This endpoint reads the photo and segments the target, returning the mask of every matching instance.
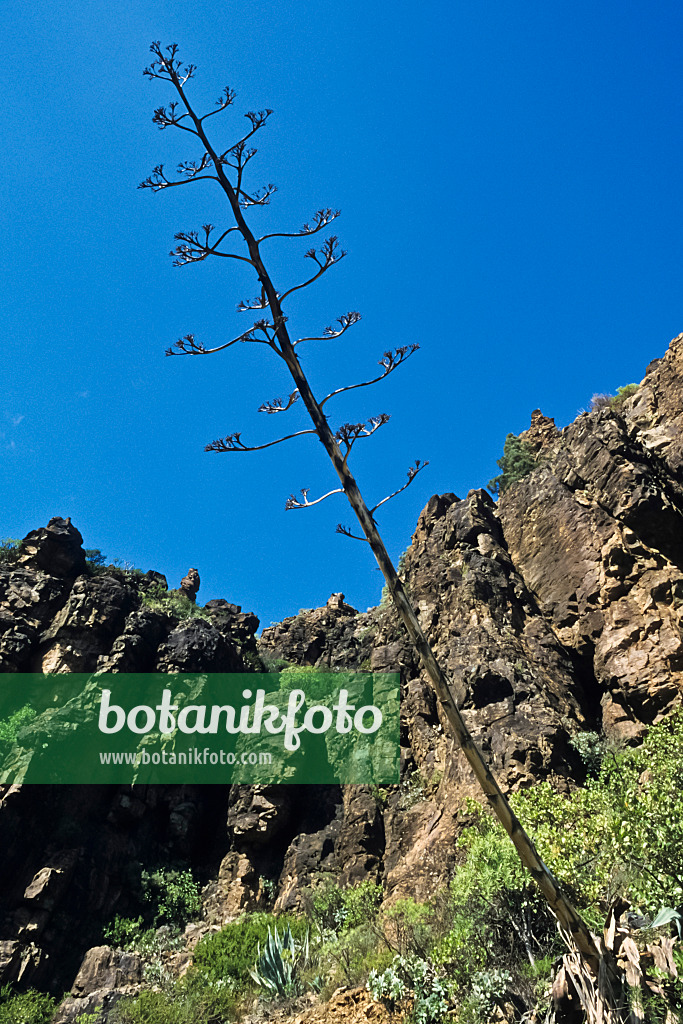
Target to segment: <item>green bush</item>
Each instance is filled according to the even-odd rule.
[[[632,383],[624,386],[618,387],[616,395],[611,398],[610,404],[613,409],[619,409],[627,399],[637,392],[638,388],[638,384]]]
[[[166,924],[182,929],[192,918],[196,918],[201,910],[200,887],[189,870],[181,870],[166,868],[160,868],[151,872],[143,871],[141,875],[142,900],[154,906],[154,926]]]
[[[22,727],[29,724],[36,716],[36,711],[27,704],[4,720],[0,720],[0,760],[4,758],[16,741],[18,733]]]
[[[604,915],[612,898],[618,893],[652,916],[664,905],[675,906],[683,902],[683,709],[650,729],[641,747],[604,753],[599,773],[569,797],[558,796],[546,782],[514,797],[513,803],[519,816],[535,837],[540,853],[553,872],[568,886],[577,904],[595,928],[602,927]]]
[[[0,539],[0,567],[4,565],[7,566],[14,564],[17,560],[18,552],[22,542],[18,539],[8,538]]]
[[[386,933],[390,933],[393,944],[400,953],[425,959],[429,957],[452,925],[452,902],[442,894],[437,894],[431,899],[429,904],[421,903],[411,898],[398,899],[382,913]]]
[[[535,841],[540,855],[594,930],[602,930],[607,909],[616,895],[622,896],[642,912],[654,917],[661,907],[683,904],[683,709],[649,730],[641,747],[618,751],[605,749],[595,775],[568,796],[556,793],[547,781],[512,796],[512,806]],[[552,926],[545,909],[506,835],[494,820],[480,808],[473,826],[460,839],[468,857],[454,876],[450,889],[454,910],[454,925],[438,951],[439,960],[451,963],[462,981],[474,971],[494,966],[488,954],[500,939],[518,946],[526,933],[540,957],[552,952]],[[594,737],[589,736],[585,752],[595,751]]]
[[[14,993],[9,985],[0,987],[0,1024],[48,1024],[54,1014],[57,1004],[57,1000],[47,994],[32,990],[25,993]]]
[[[106,556],[102,553],[100,549],[84,549],[85,560],[89,567],[94,568],[102,567],[106,565]]]
[[[439,1024],[444,1020],[449,1007],[451,995],[448,985],[428,959],[412,956],[395,955],[391,965],[382,972],[371,971],[368,979],[367,988],[376,1000],[384,1002],[393,1014],[398,1002],[410,996],[413,1001],[412,1011],[409,1018],[415,1024]]]
[[[496,461],[502,472],[488,482],[488,489],[494,494],[502,494],[512,485],[521,479],[535,468],[537,461],[527,443],[509,432],[506,438],[502,457]]]
[[[150,609],[179,620],[191,618],[203,618],[211,622],[210,614],[202,607],[195,604],[184,594],[177,590],[167,591],[162,584],[153,584],[142,594],[142,604]]]
[[[279,674],[279,687],[281,692],[288,693],[295,689],[302,689],[309,700],[322,700],[329,695],[329,672],[313,666],[288,665]]]
[[[615,750],[593,733],[581,733],[572,741],[587,767],[587,783],[568,794],[557,794],[546,781],[512,796],[512,806],[537,845],[539,853],[594,931],[601,933],[608,909],[617,895],[625,898],[634,910],[653,919],[661,908],[683,905],[683,708],[650,729],[641,747]],[[512,997],[542,1020],[549,1000],[549,983],[553,961],[563,951],[552,916],[501,827],[489,813],[473,802],[469,807],[471,823],[459,840],[465,856],[452,879],[445,902],[435,898],[427,906],[411,900],[399,901],[383,914],[387,938],[406,961],[422,963],[457,1006],[455,1020],[460,1024],[483,1024],[490,1019],[494,1003]],[[371,974],[377,993],[387,1000],[415,995],[414,1017],[443,1010],[437,994],[430,1008],[398,959]],[[648,999],[644,1020],[665,1021],[668,1009],[678,1011],[683,1000],[683,983],[661,978],[662,994]],[[683,950],[676,946],[673,954],[683,969]]]
[[[204,937],[195,948],[193,962],[198,972],[213,982],[229,980],[237,990],[250,985],[250,972],[257,960],[260,950],[267,942],[269,929],[288,925],[295,940],[301,940],[309,928],[304,919],[288,915],[276,916],[266,913],[254,913],[227,924],[221,931]]]
[[[656,913],[662,905],[675,906],[683,904],[683,709],[678,709],[674,714],[649,730],[641,747],[614,754],[604,760],[599,783],[613,806],[612,836],[624,873],[623,887],[627,896],[650,912]]]
[[[571,740],[571,745],[578,753],[584,765],[587,775],[594,776],[598,774],[606,752],[606,745],[594,731],[586,731],[575,735]]]
[[[473,979],[495,969],[506,970],[514,974],[515,986],[527,999],[532,999],[534,986],[521,972],[531,948],[535,957],[548,956],[556,943],[554,921],[521,863],[507,836],[480,807],[475,813],[475,824],[463,834],[459,844],[468,852],[465,861],[457,870],[450,885],[451,917],[449,929],[431,952],[433,962],[443,967],[456,989],[465,1015],[463,1020],[474,1019],[481,1000],[473,989]]]
[[[375,917],[383,899],[383,887],[367,879],[355,886],[344,888],[331,884],[321,888],[312,895],[312,915],[319,928],[331,930],[337,933],[359,926]]]
[[[618,411],[626,400],[638,391],[638,384],[632,383],[618,388],[615,395],[604,393],[593,394],[589,408],[591,412],[598,411],[605,408],[610,408]]]
[[[365,984],[371,971],[382,972],[390,965],[394,952],[386,943],[378,929],[372,922],[368,922],[346,930],[323,943],[318,955],[318,972],[324,979],[322,986],[322,994],[325,998],[342,985],[353,987]]]
[[[124,998],[117,1003],[109,1017],[111,1024],[219,1024],[236,1018],[237,998],[227,985],[212,982],[194,971],[190,971],[185,977],[161,991],[146,989],[133,998]]]
[[[113,922],[104,928],[103,937],[108,944],[126,950],[131,950],[136,948],[140,941],[144,931],[142,915],[135,919],[126,918],[116,915]]]

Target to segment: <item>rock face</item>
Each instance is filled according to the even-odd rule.
[[[182,579],[180,587],[181,593],[185,595],[192,603],[196,603],[196,595],[200,587],[200,579],[198,571],[194,568],[190,568],[186,576]]]
[[[361,614],[334,593],[323,608],[303,611],[255,636],[259,620],[224,600],[209,601],[203,617],[179,621],[141,599],[147,587],[166,588],[160,573],[138,576],[113,569],[87,574],[78,533],[68,520],[57,519],[26,537],[15,565],[0,566],[0,666],[3,671],[273,671],[288,665],[401,671],[401,785],[380,790],[366,786],[274,786],[106,788],[0,788],[0,980],[73,990],[65,1019],[102,1004],[137,981],[137,966],[101,944],[102,926],[116,914],[136,913],[130,864],[154,866],[161,858],[187,864],[205,881],[204,915],[207,926],[218,926],[246,909],[266,906],[274,891],[276,910],[296,908],[321,875],[333,874],[349,885],[367,877],[383,881],[387,895],[426,899],[448,878],[456,859],[455,840],[468,823],[464,800],[479,794],[393,610],[386,606]],[[584,414],[562,431],[537,409],[523,437],[537,460],[536,468],[506,491],[496,505],[485,491],[434,496],[423,509],[400,573],[469,726],[505,789],[528,787],[545,777],[564,790],[583,777],[572,740],[586,729],[625,743],[637,743],[645,729],[680,703],[683,678],[683,335],[648,370],[636,393],[624,403]],[[180,588],[194,600],[199,582],[189,572]]]
[[[683,651],[681,631],[683,597],[683,440],[680,430],[683,418],[683,335],[673,341],[665,357],[652,363],[637,392],[617,410],[608,408],[584,415],[542,444],[540,467],[511,488],[500,500],[499,515],[510,554],[561,641],[578,654],[595,679],[595,691],[601,702],[601,724],[610,738],[633,739],[679,701],[683,682]]]

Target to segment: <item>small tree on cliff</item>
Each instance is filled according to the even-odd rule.
[[[407,487],[426,464],[418,461],[409,469],[407,483],[369,507],[349,467],[349,456],[357,440],[370,436],[389,420],[385,413],[361,423],[344,423],[334,432],[328,424],[326,406],[338,395],[382,381],[417,351],[417,344],[384,353],[379,363],[382,371],[371,379],[340,388],[320,398],[316,397],[299,360],[298,346],[305,342],[339,338],[359,320],[361,315],[354,311],[339,316],[335,327],[326,327],[319,336],[293,338],[284,308],[289,295],[312,284],[345,256],[334,234],[303,254],[312,262],[311,275],[300,283],[278,290],[266,266],[260,245],[272,238],[309,238],[324,230],[340,213],[330,208],[320,210],[298,230],[277,232],[255,237],[245,218],[246,208],[266,205],[276,190],[272,183],[256,191],[246,184],[246,169],[256,152],[249,142],[266,124],[273,111],[247,112],[248,130],[235,142],[219,149],[208,138],[205,121],[231,106],[236,94],[226,86],[212,111],[199,116],[187,97],[186,88],[197,68],[180,60],[176,43],[163,50],[157,41],[150,47],[154,58],[144,75],[170,83],[177,94],[169,106],[156,108],[152,121],[161,129],[176,128],[189,134],[199,145],[194,159],[181,162],[171,178],[160,164],[140,186],[155,191],[202,181],[214,181],[225,195],[232,220],[227,227],[219,229],[210,224],[176,235],[175,264],[181,266],[215,256],[242,261],[253,268],[260,286],[256,298],[239,303],[238,310],[259,312],[251,327],[231,340],[207,348],[190,333],[177,341],[166,353],[203,356],[223,351],[238,342],[266,344],[285,363],[295,387],[288,397],[265,402],[259,409],[269,414],[285,413],[296,401],[303,401],[313,426],[258,445],[247,444],[238,431],[206,445],[207,452],[244,452],[261,450],[298,436],[316,434],[330,458],[340,485],[321,497],[310,500],[306,489],[288,499],[287,509],[307,508],[336,493],[344,493],[360,525],[362,537],[340,524],[337,532],[369,543],[398,614],[433,685],[446,716],[491,807],[548,902],[570,946],[577,949],[596,977],[605,960],[590,932],[540,858],[476,746],[451,695],[449,684],[435,657],[379,534],[374,514],[384,504]],[[236,241],[242,251],[234,251],[231,242]]]

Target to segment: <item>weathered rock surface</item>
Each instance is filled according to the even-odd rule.
[[[631,740],[679,702],[683,682],[683,640],[681,632],[683,596],[683,493],[681,489],[683,368],[683,337],[675,339],[665,357],[652,363],[637,392],[619,408],[584,414],[542,446],[541,465],[502,496],[498,509],[510,555],[563,644],[576,651],[594,677],[602,708],[601,723],[608,737]]]
[[[136,982],[136,967],[101,945],[102,925],[116,914],[137,913],[130,865],[154,866],[161,859],[188,864],[209,883],[204,893],[204,926],[215,928],[244,910],[266,906],[273,887],[278,911],[297,907],[322,874],[352,884],[365,877],[382,880],[388,895],[426,899],[447,879],[455,862],[457,837],[467,825],[465,798],[478,796],[469,768],[450,737],[448,727],[391,607],[360,614],[335,593],[324,608],[303,611],[255,636],[259,620],[226,601],[210,601],[203,617],[180,621],[141,601],[147,587],[166,588],[158,573],[142,577],[112,569],[86,574],[78,533],[68,520],[56,520],[26,537],[16,565],[0,567],[0,671],[239,671],[295,665],[401,672],[401,786],[274,786],[110,788],[22,787],[0,790],[0,980],[73,989],[64,1022],[101,1004]],[[542,777],[565,789],[583,776],[572,738],[587,729],[630,744],[681,701],[683,674],[683,335],[651,366],[635,394],[620,406],[583,414],[562,432],[537,409],[524,438],[537,458],[537,467],[495,502],[483,491],[433,496],[421,514],[400,572],[468,724],[506,789],[532,786]],[[350,1014],[365,1012],[361,996],[344,995]]]
[[[192,603],[196,603],[196,596],[200,586],[200,577],[196,568],[189,568],[187,575],[181,580],[180,590]]]
[[[103,926],[117,914],[139,913],[134,890],[142,864],[153,868],[163,861],[191,863],[199,877],[211,878],[227,851],[226,828],[228,792],[216,787],[85,787],[0,787],[0,982],[36,985],[62,991],[71,985],[87,948],[101,939]],[[22,545],[17,562],[0,566],[0,672],[48,672],[245,671],[243,652],[255,657],[255,632],[259,620],[226,603],[223,615],[179,621],[171,612],[154,610],[143,603],[142,596],[151,586],[165,591],[166,579],[154,571],[144,575],[111,567],[87,571],[79,532],[66,520],[52,520],[47,528],[31,532]],[[77,994],[74,1013],[90,1011]]]
[[[143,976],[143,966],[141,958],[136,954],[123,952],[107,946],[98,946],[92,948],[86,953],[69,995],[62,1003],[53,1020],[53,1024],[67,1024],[78,1019],[81,1014],[99,1014],[100,1018],[106,1020],[109,1012],[120,998],[134,994],[140,989]]]
[[[72,524],[70,518],[53,517],[48,523],[47,527],[32,531],[23,540],[19,556],[19,564],[28,568],[41,570],[57,577],[74,578],[85,570],[85,554],[82,548],[82,536]]]

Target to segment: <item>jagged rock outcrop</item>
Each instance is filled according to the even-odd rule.
[[[200,577],[196,568],[190,568],[186,576],[181,581],[180,589],[181,593],[187,597],[192,603],[196,603],[196,596],[200,586]]]
[[[391,606],[360,614],[335,593],[324,608],[305,610],[255,636],[259,620],[226,601],[210,601],[200,616],[181,621],[141,596],[167,588],[159,573],[85,572],[80,536],[68,520],[57,519],[26,537],[16,564],[0,567],[0,668],[4,671],[270,671],[290,665],[400,671],[402,683],[401,736],[402,781],[400,787],[276,786],[104,788],[0,788],[0,979],[69,988],[89,945],[98,971],[124,969],[100,945],[103,922],[133,909],[128,867],[162,856],[190,864],[208,884],[204,896],[206,927],[219,925],[244,910],[263,906],[274,887],[277,910],[296,908],[322,873],[352,883],[366,877],[383,880],[388,896],[427,898],[448,878],[457,857],[456,839],[468,821],[464,800],[479,793]],[[523,437],[538,464],[496,503],[482,490],[433,496],[421,514],[400,572],[468,724],[505,788],[527,787],[546,777],[563,790],[582,778],[582,766],[571,741],[587,729],[630,744],[680,701],[683,675],[683,335],[652,365],[634,395],[621,404],[585,413],[562,431],[537,409]],[[109,988],[135,984],[135,965],[128,965]],[[79,981],[71,998],[77,1008],[87,996]],[[106,988],[87,1007],[106,1003]],[[65,935],[73,939],[65,957]]]
[[[681,412],[683,393],[683,336],[675,339],[665,357],[652,363],[636,394],[617,407],[585,414],[539,447],[540,465],[501,497],[498,510],[510,555],[560,639],[578,654],[594,677],[602,708],[600,723],[610,738],[632,740],[679,701],[683,683],[683,516]]]
[[[484,491],[474,491],[462,502],[453,495],[434,496],[421,515],[403,569],[410,595],[436,654],[447,671],[467,723],[503,782],[513,789],[547,775],[563,786],[580,773],[580,762],[569,740],[592,722],[591,696],[586,694],[581,673],[541,613],[509,557],[493,501]],[[381,869],[390,894],[426,896],[441,884],[452,869],[457,853],[455,841],[462,828],[465,797],[478,795],[465,760],[449,738],[429,683],[421,672],[395,613],[388,608],[361,615],[346,606],[337,609],[328,602],[327,608],[305,613],[263,631],[259,649],[290,661],[304,660],[321,666],[370,667],[376,671],[401,669],[403,680],[402,716],[406,785],[390,795],[375,826],[376,798],[367,787],[354,787],[354,799],[344,801],[334,859],[336,869],[350,879]],[[360,842],[352,870],[343,845],[360,821],[374,836],[363,862]],[[316,872],[298,870],[299,893],[312,882]],[[331,650],[320,642],[322,621],[336,640]],[[291,868],[286,879],[290,903],[294,898]],[[307,862],[298,836],[297,855],[300,866]],[[353,808],[362,800],[360,816]]]
[[[86,954],[70,991],[54,1018],[52,1024],[69,1024],[73,1021],[77,1021],[81,1014],[99,1014],[105,1018],[121,997],[134,994],[140,989],[143,978],[143,966],[141,958],[136,954],[113,949],[107,946],[91,947]]]
[[[363,649],[362,638],[352,627],[357,622],[358,612],[344,601],[344,594],[332,594],[323,608],[302,610],[298,615],[286,618],[281,622],[263,630],[259,643],[259,653],[267,666],[277,666],[281,661],[330,669],[355,666]]]
[[[136,911],[133,887],[141,866],[175,861],[192,863],[199,876],[212,877],[225,854],[228,792],[217,787],[84,787],[0,786],[0,984],[11,982],[61,990],[71,985],[87,947],[101,939],[103,925],[117,914]],[[32,532],[21,545],[16,562],[0,566],[0,672],[53,672],[246,671],[245,658],[255,658],[255,635],[259,619],[223,602],[206,614],[212,617],[178,621],[171,607],[157,601],[153,609],[142,601],[150,586],[165,592],[166,580],[160,573],[86,568],[79,532],[66,520],[52,519],[46,528]]]

